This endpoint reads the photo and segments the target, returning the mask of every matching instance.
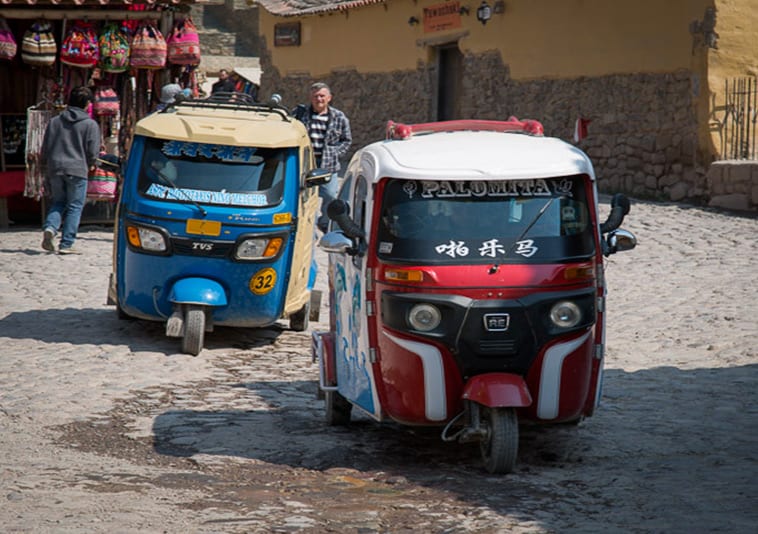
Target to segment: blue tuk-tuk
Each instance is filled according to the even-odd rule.
[[[294,331],[308,328],[316,273],[312,260],[315,218],[319,203],[317,186],[329,180],[329,172],[315,169],[311,145],[305,127],[277,103],[257,104],[243,94],[200,100],[186,100],[138,121],[124,172],[114,231],[113,269],[109,289],[109,302],[116,305],[120,317],[166,322],[166,336],[182,338],[182,352],[197,355],[203,347],[205,332],[211,332],[214,325],[252,328],[268,326],[285,317]]]

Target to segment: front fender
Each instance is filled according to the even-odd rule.
[[[223,287],[217,282],[207,278],[193,277],[180,279],[172,286],[169,299],[172,303],[183,304],[191,304],[213,306],[227,306],[227,297]]]
[[[465,385],[463,392],[463,398],[489,407],[525,407],[532,404],[532,397],[523,378],[518,375],[506,373],[486,373],[472,377]]]

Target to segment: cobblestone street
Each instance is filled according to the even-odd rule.
[[[3,532],[63,533],[422,532],[667,532],[754,532],[758,523],[758,315],[757,256],[758,218],[672,204],[635,201],[623,227],[637,234],[637,249],[610,257],[605,271],[609,286],[605,394],[596,415],[578,426],[523,427],[516,473],[493,477],[482,471],[477,447],[441,442],[438,429],[415,429],[358,418],[348,429],[324,424],[324,404],[317,397],[318,368],[310,361],[311,330],[325,328],[328,320],[324,254],[320,252],[319,289],[324,291],[320,321],[302,334],[288,330],[287,322],[262,330],[219,328],[206,336],[205,348],[197,358],[180,353],[180,340],[165,337],[163,324],[118,319],[115,307],[105,305],[111,263],[112,229],[98,226],[83,227],[77,244],[83,256],[49,255],[40,248],[41,232],[31,227],[0,231],[0,522]]]

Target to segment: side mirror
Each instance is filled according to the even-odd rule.
[[[352,240],[346,236],[340,231],[332,231],[323,235],[318,244],[319,247],[328,253],[344,254],[355,255],[356,251]]]
[[[630,201],[623,193],[618,193],[613,196],[611,203],[611,211],[606,221],[600,225],[600,229],[601,233],[605,233],[610,232],[618,228],[623,223],[624,217],[630,212]]]
[[[634,249],[637,243],[636,238],[631,232],[623,229],[617,229],[609,234],[607,238],[607,254],[611,254]]]
[[[326,169],[316,168],[308,172],[305,177],[305,186],[308,187],[317,186],[325,184],[331,181],[332,176],[332,172]]]

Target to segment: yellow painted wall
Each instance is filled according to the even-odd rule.
[[[506,0],[504,14],[494,14],[490,22],[483,26],[476,19],[477,0],[460,2],[470,9],[470,15],[462,15],[462,28],[435,33],[424,33],[422,25],[410,26],[407,21],[413,15],[421,20],[423,7],[445,3],[440,0],[390,1],[386,4],[355,8],[348,11],[294,18],[276,17],[261,9],[260,29],[280,75],[306,74],[316,79],[334,70],[353,69],[365,73],[415,69],[419,61],[428,61],[428,51],[419,41],[468,33],[459,43],[464,52],[477,53],[492,50],[499,50],[515,81],[542,78],[568,78],[622,73],[663,72],[693,68],[692,37],[689,32],[689,22],[701,19],[710,0],[548,0]],[[298,47],[273,47],[273,25],[278,22],[298,21],[302,22],[302,44]],[[752,0],[733,0],[732,4],[744,4]]]
[[[717,49],[705,49],[701,54],[702,71],[704,75],[699,88],[697,112],[699,125],[699,142],[701,146],[708,147],[707,151],[713,155],[720,154],[722,125],[725,117],[724,106],[726,99],[725,82],[740,78],[758,76],[758,0],[714,0],[717,12],[715,30],[718,35]],[[703,20],[701,15],[697,20]]]

